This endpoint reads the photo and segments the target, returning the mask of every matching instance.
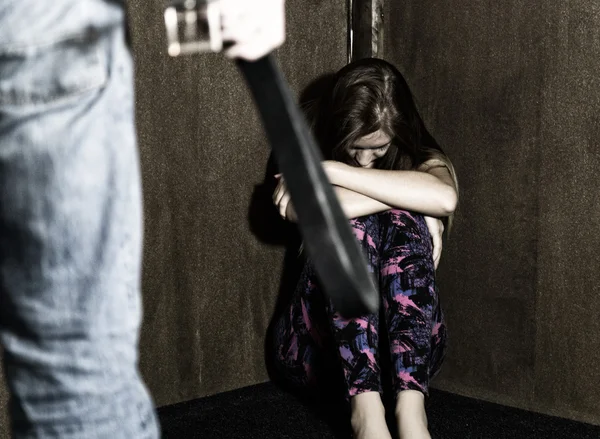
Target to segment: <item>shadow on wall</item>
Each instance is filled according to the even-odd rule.
[[[276,325],[289,310],[299,278],[306,260],[300,252],[302,237],[296,225],[282,219],[272,200],[273,193],[277,185],[277,181],[273,176],[279,172],[275,158],[272,153],[267,163],[262,184],[255,186],[249,208],[248,217],[251,231],[260,242],[272,245],[280,245],[286,247],[276,304],[265,335],[264,358],[266,369],[270,380],[284,390],[292,393],[297,397],[309,404],[315,415],[328,424],[341,438],[351,435],[345,420],[350,415],[344,411],[348,408],[334,395],[343,395],[341,388],[336,388],[343,383],[335,378],[342,376],[341,370],[335,370],[337,363],[333,358],[319,356],[317,369],[321,371],[317,380],[325,386],[318,392],[311,392],[315,388],[296,387],[289,379],[289,375],[284,376],[276,361],[277,350]],[[300,94],[299,103],[310,126],[318,115],[318,101],[331,87],[334,74],[330,73],[320,76],[311,82]]]
[[[248,216],[251,231],[261,242],[272,245],[282,245],[286,248],[276,305],[267,330],[264,349],[266,369],[271,380],[279,384],[284,385],[274,362],[275,354],[274,326],[281,316],[290,306],[293,293],[299,278],[304,260],[299,254],[302,238],[296,225],[282,219],[272,200],[272,196],[277,184],[274,175],[278,173],[275,157],[271,154],[266,167],[263,182],[255,187],[250,204]],[[320,97],[324,95],[331,86],[334,74],[330,73],[321,76],[311,82],[302,92],[298,101],[310,126],[313,119],[317,117],[317,103]]]

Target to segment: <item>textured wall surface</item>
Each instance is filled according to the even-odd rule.
[[[600,6],[593,0],[541,2],[534,7],[522,0],[468,2],[431,0],[386,1],[384,54],[404,72],[429,126],[454,161],[463,188],[454,234],[446,244],[440,272],[442,295],[449,322],[451,348],[444,370],[435,384],[441,388],[502,403],[600,424],[600,261],[598,253],[600,246],[600,182],[596,176],[600,165]]]
[[[250,229],[249,212],[255,186],[263,182],[270,151],[245,84],[232,63],[215,54],[168,60],[161,38],[162,26],[159,1],[149,3],[135,0],[131,6],[132,34],[137,63],[137,108],[145,192],[146,231],[144,277],[145,320],[141,343],[141,369],[159,406],[265,381],[264,338],[282,277],[283,247],[263,243]],[[346,3],[303,0],[287,3],[287,42],[277,55],[294,92],[298,93],[319,75],[340,68],[346,61]],[[254,213],[253,222],[262,221],[261,214]]]

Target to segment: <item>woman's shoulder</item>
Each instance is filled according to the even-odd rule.
[[[446,167],[447,168],[448,166],[446,162],[440,159],[436,158],[431,158],[427,160],[426,160],[417,167],[417,170],[422,172],[426,172],[434,168],[442,167]]]

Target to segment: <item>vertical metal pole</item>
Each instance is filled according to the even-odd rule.
[[[354,32],[353,7],[354,3],[353,0],[347,0],[347,63],[352,62],[353,58],[353,42]]]
[[[352,61],[363,58],[376,57],[382,57],[383,53],[383,10],[384,0],[349,0],[348,3],[349,12],[348,23],[349,53],[349,59]]]
[[[384,37],[383,33],[384,29],[384,14],[383,12],[384,0],[372,0],[372,57],[383,58],[383,49]]]

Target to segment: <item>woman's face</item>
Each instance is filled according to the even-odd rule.
[[[350,156],[363,168],[372,168],[378,158],[380,158],[386,154],[389,148],[392,139],[381,130],[375,132],[361,138],[353,145],[349,149]]]

